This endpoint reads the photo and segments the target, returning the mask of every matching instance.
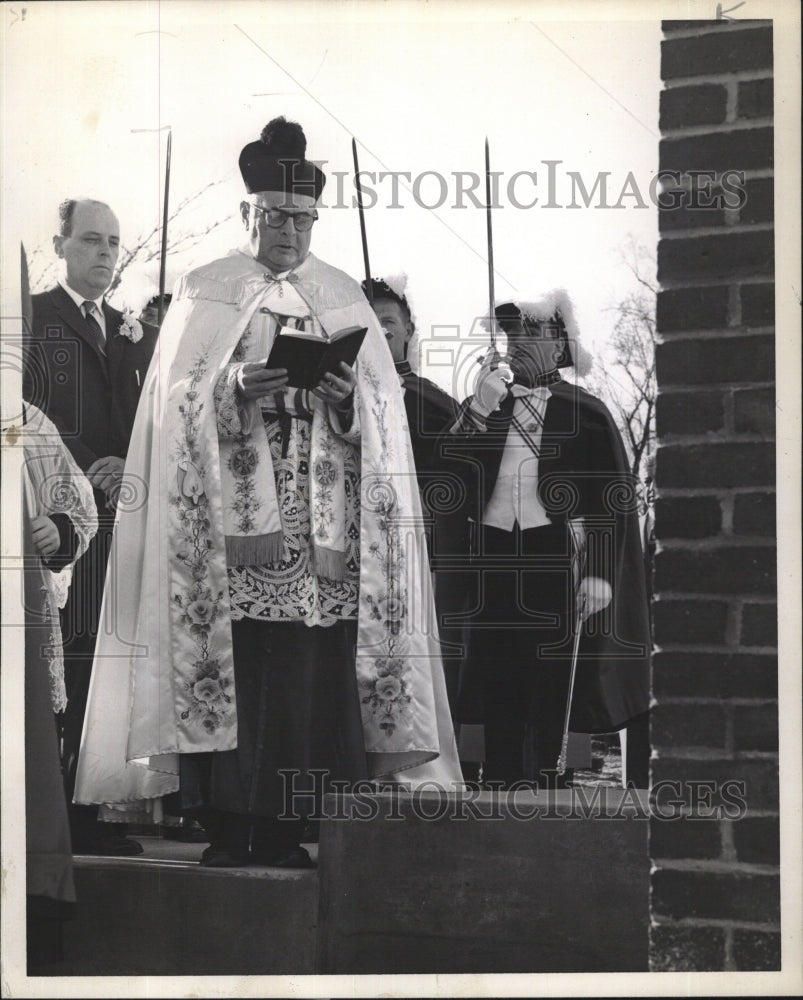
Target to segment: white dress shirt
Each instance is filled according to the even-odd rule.
[[[510,391],[517,397],[510,426],[493,492],[486,506],[482,519],[484,524],[511,532],[517,522],[521,530],[549,525],[551,522],[538,497],[538,453],[542,437],[543,423],[547,402],[552,393],[545,387],[530,390],[515,384]],[[538,410],[538,417],[534,417],[530,410],[522,401],[522,397],[529,397],[530,402]],[[515,424],[516,419],[523,425],[528,437],[524,437]]]
[[[106,320],[103,308],[103,295],[93,300],[86,299],[73,290],[65,281],[59,279],[60,285],[76,304],[83,315],[85,315],[85,311],[83,307],[85,301],[92,301],[94,308],[91,313],[99,325],[106,340]]]

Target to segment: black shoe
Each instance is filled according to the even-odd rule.
[[[300,843],[319,843],[320,827],[320,821],[316,820],[309,820],[304,827],[300,839]]]
[[[137,841],[121,835],[106,836],[91,840],[77,843],[73,847],[73,854],[84,855],[117,856],[117,857],[136,856],[143,853],[143,846]]]
[[[203,851],[199,862],[201,866],[217,868],[239,868],[247,866],[251,859],[247,851],[211,845]]]
[[[160,834],[162,838],[186,843],[199,843],[210,844],[210,836],[196,819],[185,819],[180,825],[172,825],[162,824],[160,827]]]
[[[313,869],[317,867],[307,850],[299,845],[277,848],[271,851],[252,852],[251,857],[253,863],[270,867],[289,869]]]

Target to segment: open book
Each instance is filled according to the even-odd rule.
[[[339,369],[340,361],[353,366],[368,328],[354,326],[336,332],[326,341],[313,334],[283,326],[276,337],[267,360],[266,368],[287,368],[289,386],[310,389],[316,388],[325,373],[342,374]]]

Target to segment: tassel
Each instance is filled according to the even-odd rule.
[[[272,564],[281,561],[284,556],[284,537],[283,532],[279,531],[274,533],[252,536],[225,536],[227,566],[248,566]]]
[[[347,570],[345,553],[331,549],[313,546],[312,552],[313,564],[316,575],[338,582],[345,580]]]

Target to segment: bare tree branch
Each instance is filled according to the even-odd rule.
[[[655,318],[656,287],[652,277],[655,273],[655,253],[630,236],[619,249],[619,259],[635,280],[637,287],[628,292],[611,308],[615,316],[611,340],[614,357],[610,360],[597,358],[593,373],[587,378],[589,385],[609,406],[619,427],[629,453],[632,472],[641,479],[645,478],[646,468],[654,439],[654,417],[657,388],[655,373],[655,349],[656,343]]]

